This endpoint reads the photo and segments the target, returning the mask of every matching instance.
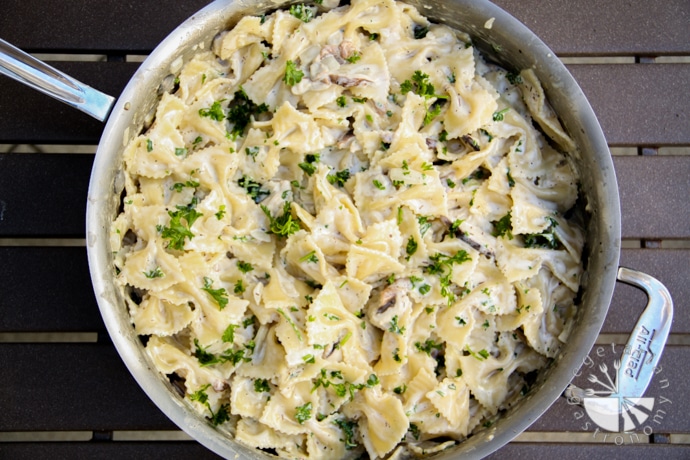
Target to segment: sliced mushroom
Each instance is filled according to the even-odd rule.
[[[369,309],[369,319],[372,324],[383,330],[387,330],[395,316],[402,318],[404,313],[412,309],[412,302],[409,296],[409,292],[412,286],[408,279],[400,279],[395,282],[381,291],[376,304]]]

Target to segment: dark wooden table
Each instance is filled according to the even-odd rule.
[[[93,155],[104,125],[5,78],[0,78],[0,387],[0,459],[73,458],[217,458],[214,454],[185,436],[146,397],[121,362],[106,333],[90,285],[84,239],[85,198]],[[566,62],[592,103],[611,147],[621,192],[624,246],[621,264],[655,275],[667,285],[676,303],[670,339],[661,361],[662,369],[646,396],[655,398],[654,416],[635,428],[635,436],[598,431],[577,415],[582,412],[561,398],[525,433],[495,454],[494,458],[624,459],[639,458],[690,458],[690,382],[690,211],[690,3],[686,0],[636,1],[610,0],[498,0],[501,5],[535,31]],[[0,19],[0,37],[53,62],[55,66],[109,94],[118,95],[141,61],[170,30],[206,3],[202,0],[70,1],[2,0]],[[598,344],[604,354],[624,343],[646,301],[643,293],[619,284]]]

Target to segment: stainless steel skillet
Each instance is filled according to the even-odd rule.
[[[471,34],[474,44],[488,56],[509,69],[534,68],[554,108],[579,148],[574,160],[582,179],[582,190],[589,210],[586,253],[587,271],[582,283],[581,305],[577,324],[561,354],[539,377],[530,393],[490,428],[473,436],[467,441],[436,456],[443,459],[483,457],[498,449],[532,424],[564,391],[594,344],[607,312],[616,279],[636,285],[646,290],[651,300],[632,334],[629,344],[634,344],[654,331],[641,366],[631,353],[625,356],[618,373],[620,392],[629,397],[642,396],[660,356],[669,331],[672,315],[672,303],[667,290],[653,278],[627,269],[618,269],[620,246],[620,207],[615,174],[605,138],[590,106],[573,78],[552,52],[531,32],[511,16],[487,1],[461,0],[432,0],[425,2],[411,1],[425,16]],[[117,101],[79,83],[40,63],[29,63],[20,51],[0,42],[0,71],[56,95],[62,100],[103,120],[109,117],[97,151],[89,189],[87,211],[87,244],[93,285],[103,318],[114,343],[126,365],[147,394],[176,424],[213,451],[228,458],[264,458],[265,454],[238,444],[209,424],[184,402],[152,365],[133,329],[121,295],[115,285],[108,231],[118,209],[123,182],[121,160],[124,145],[150,123],[160,95],[171,87],[175,74],[197,50],[208,47],[218,32],[231,26],[244,15],[260,13],[287,3],[280,1],[224,1],[218,0],[197,13],[171,33],[141,66]],[[43,73],[52,74],[52,84],[42,87],[44,77],[34,73],[34,67]],[[570,397],[586,397],[576,389],[570,389]],[[495,18],[491,29],[484,26],[490,18]],[[638,372],[626,373],[633,365]]]

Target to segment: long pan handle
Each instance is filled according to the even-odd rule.
[[[655,373],[669,334],[673,317],[673,301],[668,290],[660,281],[645,273],[619,266],[617,276],[618,280],[647,292],[648,302],[629,338],[620,361],[614,363],[617,370],[615,386],[612,397],[630,400],[633,404],[643,396]],[[587,391],[571,384],[564,393],[565,397],[574,404],[582,405],[610,417],[606,412],[611,409],[607,402],[607,398],[592,397]]]
[[[108,116],[114,104],[115,98],[92,88],[82,83],[35,58],[5,41],[0,38],[0,73],[16,80],[86,113],[100,121],[104,121]]]

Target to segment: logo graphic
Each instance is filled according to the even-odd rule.
[[[613,379],[609,374],[609,367],[605,364],[600,364],[598,368],[605,380],[600,379],[596,374],[589,373],[588,381],[597,386],[598,389],[590,388],[585,389],[582,401],[586,412],[590,419],[601,428],[613,432],[628,432],[642,426],[653,413],[655,398],[641,397],[634,398],[626,396],[619,391],[618,373],[621,363],[618,359],[613,363],[614,373]]]
[[[661,426],[672,405],[672,401],[663,395],[670,385],[669,379],[660,376],[662,369],[660,365],[649,369],[652,379],[646,394],[656,397],[641,395],[636,386],[632,385],[630,379],[635,380],[641,366],[647,363],[641,359],[639,347],[627,346],[622,348],[611,342],[610,346],[599,346],[592,350],[592,354],[584,359],[580,368],[573,372],[573,381],[564,394],[569,405],[575,407],[573,415],[583,431],[591,431],[594,439],[605,442],[610,441],[618,445],[644,442],[639,436],[651,436],[656,428]]]

